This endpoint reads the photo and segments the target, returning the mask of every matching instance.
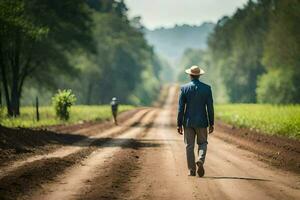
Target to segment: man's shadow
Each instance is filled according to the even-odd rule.
[[[255,178],[247,177],[243,177],[227,176],[205,176],[201,178],[212,179],[223,179],[240,180],[255,181],[270,181],[272,180],[265,179]]]

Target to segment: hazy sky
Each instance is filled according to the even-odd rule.
[[[152,29],[163,26],[168,27],[183,23],[192,24],[196,24],[198,25],[205,21],[209,21],[216,22],[221,17],[225,15],[229,15],[233,14],[236,9],[243,6],[248,0],[125,0],[129,9],[129,16],[141,16],[143,24],[148,28]]]

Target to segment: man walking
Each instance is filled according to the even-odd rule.
[[[207,127],[209,127],[209,133],[212,133],[214,130],[214,111],[212,93],[210,86],[199,81],[199,77],[205,73],[204,70],[197,66],[193,66],[185,71],[185,72],[190,75],[191,81],[190,83],[186,84],[181,87],[181,93],[179,99],[179,103],[177,123],[177,127],[178,133],[182,135],[184,131],[184,139],[186,146],[186,152],[188,168],[190,171],[190,176],[196,176],[196,164],[198,168],[197,172],[200,177],[203,177],[205,172],[203,165],[204,165],[207,148]],[[198,156],[195,163],[194,147],[195,145],[195,138],[197,139],[198,151]]]
[[[111,108],[114,121],[115,125],[118,125],[117,119],[118,109],[118,105],[117,98],[115,97],[113,97],[111,102],[110,105],[111,103]]]

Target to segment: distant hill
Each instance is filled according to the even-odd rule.
[[[206,48],[206,43],[208,35],[213,31],[215,24],[211,23],[204,23],[200,26],[182,25],[177,25],[172,28],[161,28],[153,30],[145,30],[146,38],[151,45],[153,45],[157,53],[164,57],[173,65],[177,63],[180,59],[184,52],[188,48],[202,49]]]

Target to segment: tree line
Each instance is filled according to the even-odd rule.
[[[8,115],[13,116],[19,116],[21,101],[28,102],[37,95],[46,100],[59,88],[71,88],[76,95],[79,104],[91,104],[108,103],[112,96],[118,97],[122,103],[148,104],[155,98],[160,86],[158,81],[162,64],[144,38],[142,26],[137,18],[129,20],[127,16],[127,8],[123,0],[0,0],[0,67],[1,79],[0,96],[5,98]]]
[[[300,99],[300,28],[299,24],[300,18],[300,0],[259,0],[255,1],[249,0],[244,7],[237,10],[234,15],[230,17],[226,16],[219,20],[212,34],[210,34],[208,41],[208,49],[204,51],[194,50],[190,50],[186,51],[182,60],[183,63],[190,63],[203,65],[209,73],[203,76],[210,82],[215,90],[215,96],[220,102],[249,103],[299,103]],[[194,57],[194,61],[187,58]]]

